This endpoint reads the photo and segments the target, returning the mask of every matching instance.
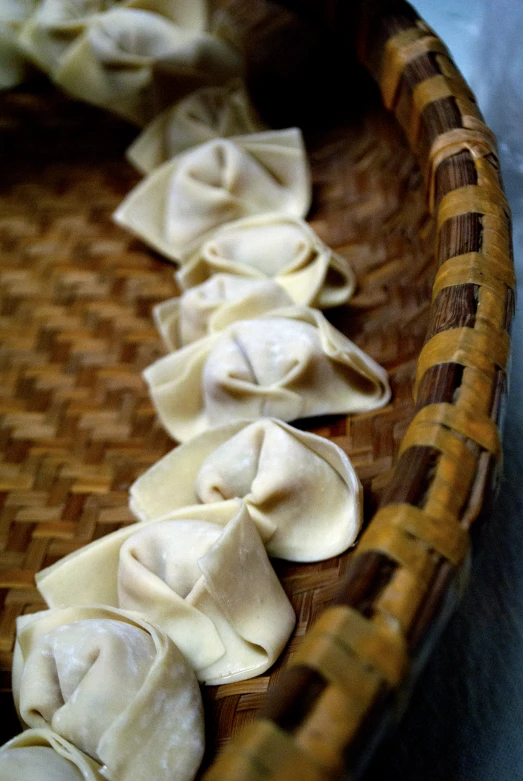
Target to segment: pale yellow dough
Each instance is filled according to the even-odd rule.
[[[204,745],[203,712],[199,688],[192,669],[172,641],[158,628],[136,615],[112,608],[97,606],[77,606],[23,616],[18,619],[13,671],[13,692],[15,704],[23,722],[32,728],[50,728],[101,765],[100,773],[110,781],[169,781],[192,781],[201,761]]]
[[[225,223],[251,215],[272,211],[304,217],[309,208],[311,196],[310,173],[301,131],[295,127],[284,130],[263,132],[226,139],[214,139],[175,157],[157,168],[130,192],[114,214],[114,219],[168,258],[181,261]]]
[[[48,728],[27,729],[0,748],[0,780],[5,781],[105,781],[100,773],[101,766],[69,742]]]
[[[36,0],[3,0],[0,4],[0,89],[5,89],[13,87],[23,82],[27,74],[27,58],[18,39],[19,32],[25,22],[33,12],[36,5]]]
[[[73,96],[110,110],[139,125],[144,125],[166,106],[199,86],[226,81],[239,74],[243,62],[238,52],[221,39],[208,33],[182,27],[161,14],[140,8],[115,7],[108,11],[90,18],[83,31],[60,57],[53,72],[53,77],[58,84]]]
[[[356,278],[349,262],[325,245],[303,219],[281,214],[269,214],[250,217],[224,225],[218,230],[183,264],[176,277],[180,286],[184,289],[201,283],[214,273],[221,272],[257,279],[272,278],[284,288],[294,303],[322,309],[346,304],[356,288]]]
[[[219,137],[227,137],[263,131],[266,127],[259,118],[250,102],[245,86],[241,80],[237,79],[225,85],[199,88],[163,112],[150,123],[127,150],[126,155],[129,161],[142,173],[147,174],[163,163],[193,147]]]
[[[169,350],[174,350],[220,330],[235,321],[260,316],[270,311],[292,304],[292,300],[281,286],[271,280],[242,278],[234,275],[217,273],[200,285],[184,292],[181,296],[164,301],[153,308],[153,317],[165,344]]]
[[[83,31],[94,16],[103,13],[115,5],[115,0],[78,0],[74,2],[66,2],[66,0],[43,0],[37,6],[35,11],[27,20],[21,29],[18,40],[20,45],[31,60],[52,77],[65,53]]]
[[[212,334],[158,360],[144,371],[152,399],[164,428],[176,439],[183,442],[221,423],[264,417],[275,417],[288,421],[318,415],[360,412],[379,408],[388,402],[390,394],[386,371],[330,324],[319,311],[296,306],[273,311],[257,319],[235,322],[219,333]]]
[[[199,679],[209,684],[218,684],[246,679],[263,672],[277,659],[289,637],[295,622],[294,612],[268,559],[260,536],[243,503],[238,501],[185,508],[156,523],[138,524],[126,527],[90,544],[37,574],[38,588],[50,606],[85,604],[94,601],[135,610],[160,626],[175,642],[193,666]]]
[[[127,0],[121,3],[114,0],[42,0],[20,30],[18,43],[32,60],[53,78],[65,54],[78,37],[85,31],[91,20],[115,7],[122,8],[137,8],[159,14],[179,26],[192,31],[202,31],[206,24],[206,4],[200,0]]]
[[[243,499],[263,539],[270,555],[301,562],[322,560],[343,552],[354,542],[362,521],[362,487],[348,457],[338,446],[322,437],[296,429],[276,419],[265,419],[253,422],[240,422],[218,427],[202,434],[170,452],[134,482],[130,490],[130,508],[141,521],[165,520],[185,505],[220,502],[225,506],[239,498]]]

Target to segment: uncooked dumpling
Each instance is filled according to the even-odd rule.
[[[208,657],[206,666],[197,668],[198,679],[214,684],[243,680],[262,673],[276,661],[289,637],[295,622],[294,612],[267,557],[262,541],[247,511],[243,508],[225,528],[209,522],[167,520],[143,525],[123,545],[120,554],[119,579],[119,599],[122,607],[142,612],[163,627],[181,646],[182,640],[191,642],[185,654],[191,660],[205,651]],[[200,616],[211,620],[213,627],[203,628]]]
[[[172,159],[157,168],[131,191],[114,214],[114,219],[170,259],[181,260],[208,238],[212,232],[227,222],[251,215],[273,211],[303,217],[309,209],[311,194],[310,174],[301,132],[296,127],[279,131],[270,131],[227,139],[214,139]]]
[[[48,728],[26,730],[12,739],[0,748],[0,780],[5,781],[105,781],[100,772],[101,766],[66,740]]]
[[[20,33],[20,44],[30,58],[53,78],[57,70],[69,48],[95,17],[105,13],[114,7],[140,9],[158,14],[179,26],[190,31],[203,31],[206,21],[206,8],[203,0],[128,0],[122,3],[115,0],[42,0],[35,12],[24,25]]]
[[[94,601],[137,611],[156,623],[172,638],[196,670],[199,679],[213,684],[242,680],[264,672],[277,658],[288,639],[295,622],[293,610],[268,559],[261,539],[243,503],[238,500],[232,502],[194,506],[171,514],[168,520],[125,527],[84,547],[37,575],[38,588],[50,606],[81,604]]]
[[[22,617],[19,621],[13,668],[13,692],[17,708],[23,721],[30,727],[50,728],[103,766],[103,775],[111,781],[170,781],[174,778],[192,781],[203,755],[204,741],[201,695],[194,673],[174,643],[158,628],[137,616],[117,610],[98,606],[87,606],[48,611]]]
[[[114,0],[74,0],[70,3],[63,0],[42,0],[35,12],[24,25],[20,33],[19,41],[27,55],[36,64],[52,77],[65,53],[75,40],[85,29],[90,20],[96,15],[103,13],[116,4]]]
[[[126,155],[130,162],[140,171],[146,174],[173,157],[193,147],[218,137],[227,137],[262,131],[266,128],[257,115],[249,100],[244,84],[237,79],[227,85],[201,88],[181,100],[154,119],[142,132],[129,148]]]
[[[291,307],[274,311],[257,319],[236,322],[224,329],[164,357],[152,364],[143,372],[160,420],[167,431],[178,441],[184,441],[201,433],[209,428],[226,422],[264,417],[275,417],[288,421],[311,416],[368,411],[383,406],[391,397],[386,372],[374,361],[328,322],[319,311],[302,307]]]
[[[225,225],[211,236],[182,267],[176,277],[183,289],[201,283],[216,271],[254,278],[274,278],[287,292],[294,303],[321,308],[337,306],[346,303],[354,291],[356,284],[356,278],[348,262],[325,245],[305,221],[296,217],[276,214],[270,214],[251,217]]]
[[[228,274],[215,274],[205,282],[184,292],[181,296],[164,301],[153,308],[153,316],[158,329],[168,349],[173,350],[220,330],[235,321],[258,316],[293,303],[283,288],[275,282],[270,280],[244,278]]]
[[[73,96],[111,110],[140,125],[149,121],[168,104],[199,86],[227,80],[238,74],[242,66],[240,55],[218,37],[202,32],[185,29],[159,14],[140,9],[118,7],[92,18],[83,33],[67,50],[54,74],[55,81]],[[154,70],[161,70],[162,79],[155,81]]]
[[[135,481],[130,490],[130,508],[142,522],[167,517],[184,505],[221,502],[226,505],[238,497],[243,499],[271,555],[295,561],[318,561],[340,554],[354,542],[362,521],[362,488],[347,455],[335,444],[321,437],[301,431],[275,419],[264,419],[254,422],[241,422],[215,428],[174,449]]]

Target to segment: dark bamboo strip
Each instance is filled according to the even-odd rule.
[[[428,104],[422,112],[420,120],[420,138],[417,151],[418,159],[422,160],[426,159],[433,143],[440,135],[450,130],[463,127],[463,126],[460,112],[453,97],[445,97]]]
[[[471,284],[463,284],[441,290],[433,304],[431,320],[425,341],[429,341],[435,334],[454,328],[474,326],[477,306],[477,301],[475,285]]]
[[[442,198],[446,193],[464,186],[477,184],[477,173],[471,153],[467,150],[464,150],[443,161],[437,168],[435,180],[435,205],[438,206]]]
[[[397,119],[401,127],[408,133],[410,123],[413,111],[413,101],[412,94],[415,87],[422,82],[429,78],[439,75],[440,71],[434,54],[428,53],[420,56],[408,63],[403,72],[400,79],[397,94],[394,110]]]
[[[473,214],[469,213],[449,218],[442,226],[438,236],[437,247],[437,259],[440,265],[446,260],[452,257],[470,252],[481,251],[482,225],[481,216],[478,214]]]
[[[432,77],[440,74],[440,70],[438,66],[435,54],[431,53],[427,53],[411,61],[405,68],[401,77],[399,91],[406,88],[412,91],[416,85]]]
[[[453,403],[455,400],[455,395],[461,384],[463,373],[463,366],[455,363],[444,363],[429,368],[421,380],[418,390],[417,411],[426,405],[440,402],[447,403]]]
[[[292,731],[303,722],[324,690],[327,685],[327,681],[319,672],[303,665],[296,665],[285,669],[280,678],[277,685],[269,689],[265,702],[259,713],[259,717],[270,719],[281,728],[288,732]]]
[[[332,604],[341,604],[351,606],[363,613],[367,611],[369,605],[382,591],[391,580],[397,565],[390,557],[378,552],[365,552],[361,554],[355,554],[351,557],[344,580]]]
[[[425,496],[440,454],[435,448],[418,446],[410,448],[402,455],[397,463],[392,479],[385,491],[380,506],[385,506],[389,504],[405,503],[420,507]]]

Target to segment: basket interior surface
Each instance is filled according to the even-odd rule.
[[[122,155],[136,131],[121,121],[65,98],[44,81],[37,82],[0,96],[0,129],[3,177],[0,189],[1,302],[0,395],[0,519],[1,541],[0,566],[0,665],[6,712],[10,711],[10,668],[17,615],[45,607],[34,585],[34,573],[81,546],[134,520],[127,506],[129,485],[174,445],[157,421],[140,371],[165,352],[151,318],[151,306],[176,294],[172,266],[111,222],[111,214],[139,178]],[[286,71],[285,88],[294,87],[295,101],[271,93],[271,75],[253,82],[263,112],[280,105],[271,118],[275,123],[302,125],[311,162],[314,188],[310,222],[323,240],[351,262],[358,276],[359,288],[350,305],[327,313],[332,322],[388,370],[394,397],[385,409],[361,415],[301,421],[298,425],[333,440],[349,454],[365,489],[365,517],[368,522],[389,479],[400,441],[413,414],[412,382],[427,329],[432,284],[435,274],[433,221],[428,216],[420,171],[393,116],[385,111],[373,83],[338,51],[319,72],[312,67],[317,51],[299,48],[302,67]],[[208,744],[206,763],[253,716],[310,625],[335,594],[351,556],[351,552],[318,564],[300,565],[274,562],[297,615],[297,627],[280,661],[266,674],[253,680],[205,689]],[[342,95],[332,88],[320,90],[325,67],[341,66],[347,64],[355,88]],[[15,715],[3,727],[2,742],[19,730]],[[288,40],[302,44],[307,32],[291,26]]]

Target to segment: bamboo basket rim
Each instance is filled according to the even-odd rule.
[[[335,36],[338,45],[350,43],[357,48],[358,59],[378,83],[385,108],[394,113],[423,172],[429,209],[436,219],[439,269],[434,284],[428,334],[417,364],[415,387],[416,413],[404,437],[392,480],[375,515],[359,541],[335,601],[308,631],[302,650],[280,679],[257,718],[227,747],[204,776],[205,781],[271,779],[284,781],[299,770],[304,779],[331,779],[345,772],[359,779],[387,726],[397,718],[399,691],[410,688],[431,643],[452,611],[463,589],[472,529],[487,498],[489,487],[500,478],[496,470],[501,456],[500,430],[515,285],[512,255],[510,210],[503,190],[495,137],[485,124],[474,97],[442,41],[406,1],[357,3],[351,10],[334,1],[321,4],[310,0],[279,0],[282,4]],[[469,246],[459,246],[456,224],[469,232]]]

